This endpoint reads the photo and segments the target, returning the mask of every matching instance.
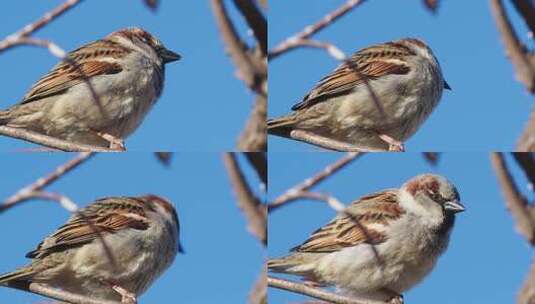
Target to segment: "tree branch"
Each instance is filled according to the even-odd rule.
[[[514,182],[513,178],[509,172],[502,154],[495,152],[491,154],[491,161],[502,189],[505,199],[506,205],[515,220],[517,231],[528,240],[531,245],[535,245],[535,220],[531,214],[529,205],[525,197],[519,191]]]
[[[89,152],[84,152],[86,153],[81,153],[71,160],[59,166],[52,172],[46,176],[38,179],[33,183],[19,190],[19,191],[8,198],[0,205],[0,213],[1,213],[18,204],[26,201],[32,198],[35,193],[43,190],[47,186],[51,184],[77,167],[89,159],[93,154]]]
[[[63,151],[78,152],[84,151],[101,152],[121,152],[118,150],[102,147],[83,144],[68,141],[27,130],[19,128],[15,128],[6,126],[0,126],[0,135],[4,135],[6,136],[23,140],[55,149]]]
[[[296,185],[289,189],[281,195],[268,205],[268,211],[270,212],[278,208],[287,203],[296,199],[296,194],[306,192],[321,182],[349,164],[362,154],[354,152],[349,152],[341,158],[332,164],[329,165],[319,172],[313,176]]]
[[[266,19],[256,5],[253,0],[234,0],[235,5],[236,5],[246,20],[253,32],[264,56],[268,55],[267,54],[267,35],[268,37],[267,23]]]
[[[535,93],[535,70],[526,53],[526,50],[519,40],[508,18],[502,3],[501,0],[490,0],[491,8],[498,29],[501,35],[507,53],[515,69],[518,80],[524,84],[531,93]]]
[[[238,69],[240,79],[247,83],[245,84],[256,92],[262,91],[259,87],[260,83],[255,67],[247,53],[247,47],[241,40],[226,10],[222,0],[212,0],[212,9],[218,26],[223,40],[227,48],[227,50],[234,63]]]
[[[58,17],[81,2],[83,0],[68,0],[65,2],[46,14],[38,20],[31,24],[26,25],[23,29],[7,37],[2,41],[0,41],[0,53],[6,50],[19,44],[24,43],[24,38],[32,34],[40,29],[46,25],[50,22]]]
[[[84,295],[75,294],[62,290],[57,289],[43,284],[35,283],[29,283],[18,282],[16,283],[10,283],[9,287],[21,290],[39,295],[60,301],[73,304],[120,304],[120,302],[114,301],[100,300],[96,300],[92,298],[83,296]]]
[[[323,17],[320,21],[312,25],[305,27],[301,32],[297,33],[280,43],[275,47],[268,53],[268,59],[270,60],[275,58],[285,53],[298,47],[303,46],[302,41],[306,40],[329,25],[334,22],[341,17],[348,13],[354,8],[359,5],[365,2],[365,0],[348,0],[347,2],[332,12]]]
[[[243,211],[248,223],[248,230],[261,241],[264,246],[267,245],[267,213],[264,204],[253,194],[244,177],[235,158],[234,153],[228,152],[224,154],[224,162],[232,184],[239,208]]]
[[[325,290],[308,286],[304,284],[281,279],[278,278],[268,277],[268,286],[301,294],[305,295],[332,303],[339,304],[386,304],[383,302],[364,300],[359,300],[325,291]]]

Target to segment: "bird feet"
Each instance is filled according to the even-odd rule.
[[[97,134],[104,139],[110,143],[109,148],[114,150],[121,151],[126,151],[125,145],[123,140],[112,135],[107,133],[99,132]]]
[[[121,303],[122,304],[137,304],[137,299],[136,295],[117,285],[113,285],[112,288],[115,291],[120,294],[122,298]]]
[[[400,294],[396,296],[395,296],[388,301],[387,303],[390,304],[404,304],[404,300],[402,295]]]
[[[399,152],[403,152],[405,151],[403,143],[397,140],[396,140],[388,135],[384,134],[380,134],[379,137],[381,139],[387,143],[389,144],[389,151]]]

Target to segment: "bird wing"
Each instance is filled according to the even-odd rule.
[[[292,110],[300,110],[326,100],[332,97],[343,95],[366,83],[364,81],[370,81],[386,75],[402,75],[410,72],[410,67],[395,58],[403,57],[416,55],[411,50],[401,44],[393,42],[388,43],[381,44],[363,49],[353,55],[351,59],[347,60],[336,68],[332,73],[320,80],[312,90],[304,97],[302,101],[293,106]]]
[[[129,228],[139,230],[144,230],[148,228],[149,224],[145,217],[145,211],[143,206],[143,202],[135,198],[119,197],[112,197],[98,200],[93,204],[81,210],[53,234],[41,242],[36,249],[28,253],[25,257],[32,258],[43,257],[53,252],[62,251],[89,243],[95,239],[105,235]]]
[[[105,56],[108,58],[116,58],[121,57],[130,50],[121,46],[114,42],[106,40],[100,40],[88,44],[78,49],[71,52],[67,55],[67,59],[60,62],[50,71],[46,74],[33,85],[20,103],[22,104],[43,98],[55,95],[60,94],[72,87],[92,77],[99,75],[106,75],[118,73],[122,71],[121,65],[115,62],[104,61],[97,59]]]
[[[384,233],[384,227],[389,225],[393,221],[400,217],[404,212],[397,202],[397,195],[395,190],[387,190],[362,197],[355,201],[340,214],[327,224],[314,232],[304,243],[292,249],[292,251],[299,252],[332,252],[361,244],[379,244],[386,241],[387,237]]]

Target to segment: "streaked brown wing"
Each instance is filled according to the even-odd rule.
[[[70,219],[65,225],[61,227],[52,235],[48,237],[38,245],[37,249],[28,253],[26,257],[30,258],[41,257],[49,254],[53,252],[61,251],[88,243],[99,237],[99,233],[103,235],[116,232],[128,228],[142,230],[146,230],[149,226],[148,222],[144,219],[145,214],[143,209],[136,205],[136,201],[132,199],[130,203],[119,203],[115,204],[113,209],[108,207],[103,209],[102,206],[109,199],[115,200],[118,198],[110,198],[101,200],[85,209],[81,211],[85,216],[77,215]]]
[[[363,197],[353,203],[346,209],[346,213],[342,213],[326,225],[312,233],[312,235],[302,244],[292,249],[292,251],[303,252],[333,252],[347,247],[351,247],[360,244],[378,244],[384,242],[387,238],[382,231],[376,229],[377,225],[387,226],[392,221],[398,218],[404,212],[396,202],[397,198],[394,191],[383,191]],[[370,227],[374,224],[375,228]]]
[[[121,64],[97,60],[97,57],[104,56],[111,58],[121,56],[129,50],[117,47],[115,43],[109,42],[104,40],[91,43],[68,54],[68,61],[63,61],[56,65],[50,72],[45,75],[36,83],[32,87],[20,103],[26,103],[46,97],[55,95],[63,92],[71,87],[84,81],[84,76],[88,78],[99,75],[115,74],[122,71]],[[76,63],[76,66],[68,62]]]
[[[392,74],[402,75],[410,72],[410,67],[405,65],[391,62],[379,61],[370,61],[364,64],[360,64],[355,60],[350,60],[341,65],[333,72],[321,80],[301,102],[293,106],[291,110],[298,110],[306,108],[332,97],[343,95],[364,83],[365,79],[372,80],[387,75]]]

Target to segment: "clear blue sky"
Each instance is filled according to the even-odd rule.
[[[526,122],[534,100],[514,78],[512,66],[507,58],[490,12],[489,1],[441,1],[438,15],[434,16],[424,9],[421,0],[405,0],[401,1],[368,1],[314,37],[319,40],[331,42],[348,54],[374,43],[378,43],[410,36],[422,38],[432,47],[442,66],[444,75],[453,90],[445,91],[440,104],[420,129],[406,144],[407,151],[479,151],[492,150],[511,151]],[[270,62],[270,95],[268,116],[272,117],[289,113],[291,106],[300,100],[313,87],[316,82],[335,68],[339,63],[322,50],[312,49],[298,49]],[[292,34],[315,22],[346,1],[340,0],[308,0],[304,1],[271,1],[269,17],[269,46],[274,46]],[[317,151],[311,146],[269,135],[269,151]],[[526,28],[508,1],[504,1],[512,21],[518,30],[518,35],[529,45]]]
[[[187,253],[177,256],[173,265],[140,299],[141,303],[189,303],[193,304],[226,303],[245,303],[251,286],[256,280],[264,260],[263,250],[258,241],[247,232],[245,221],[235,202],[234,196],[231,191],[220,153],[175,153],[171,168],[165,168],[149,153],[127,153],[98,155],[51,186],[49,190],[65,194],[82,206],[99,197],[117,195],[135,195],[154,193],[168,198],[175,203],[181,223],[181,241]],[[57,204],[43,201],[32,201],[0,214],[1,247],[0,254],[0,273],[12,270],[28,262],[24,255],[31,250],[45,237],[66,221],[69,214]],[[0,157],[0,167],[4,173],[0,179],[0,202],[17,190],[49,172],[58,165],[71,158],[69,154],[5,154]],[[24,292],[0,287],[0,302],[14,304],[36,303],[43,298]],[[245,173],[255,186],[260,184],[249,169]]]
[[[84,44],[101,38],[114,31],[125,27],[140,26],[159,37],[165,45],[183,56],[181,61],[171,63],[166,69],[166,82],[163,94],[142,125],[126,142],[127,148],[132,151],[176,150],[187,151],[220,151],[233,149],[238,135],[242,129],[249,114],[254,97],[235,75],[235,69],[225,52],[210,9],[209,1],[162,1],[156,15],[147,9],[141,0],[123,1],[91,0],[85,1],[37,33],[35,37],[53,40],[65,50],[72,50]],[[20,47],[0,54],[0,78],[4,82],[0,96],[0,108],[4,109],[18,102],[35,81],[57,64],[57,59],[42,48]],[[0,13],[1,21],[0,40],[25,26],[64,1],[44,1],[23,0],[5,2]],[[0,151],[12,151],[29,145],[18,141],[0,136]],[[242,17],[236,18],[238,29],[244,34],[244,23]],[[227,5],[234,18],[237,14],[233,5]]]
[[[332,194],[345,204],[365,194],[387,188],[398,187],[406,180],[418,174],[428,172],[444,175],[456,185],[467,211],[458,214],[448,251],[440,258],[434,272],[418,286],[405,294],[405,303],[470,304],[491,304],[514,303],[517,293],[528,271],[533,255],[525,240],[515,232],[510,214],[505,208],[500,190],[489,160],[489,153],[444,153],[437,167],[431,167],[419,153],[393,154],[376,154],[366,155],[318,186],[317,190]],[[289,249],[305,240],[313,231],[326,223],[335,216],[335,212],[323,203],[308,201],[298,201],[289,206],[277,210],[269,215],[269,257],[285,255]],[[285,190],[313,174],[340,157],[334,153],[270,153],[270,192],[268,198],[273,199]],[[269,288],[269,298],[272,303],[296,303],[305,297]],[[528,191],[526,178],[515,169],[513,173],[527,197],[533,197]],[[512,158],[508,156],[507,159],[512,168]]]

